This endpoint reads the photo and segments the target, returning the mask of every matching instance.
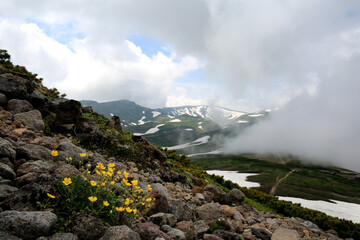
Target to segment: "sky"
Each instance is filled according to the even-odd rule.
[[[44,78],[44,84],[49,87],[55,87],[70,98],[81,100],[109,101],[127,99],[150,108],[169,106],[212,104],[242,111],[255,112],[263,109],[281,107],[280,111],[274,112],[271,119],[251,129],[247,133],[229,141],[226,148],[230,152],[260,151],[293,152],[321,162],[344,166],[360,170],[359,149],[360,144],[359,111],[360,71],[360,2],[356,0],[291,0],[287,1],[265,0],[180,0],[121,0],[117,1],[73,0],[52,1],[44,0],[0,0],[0,48],[9,50],[13,63],[26,66],[28,70]]]

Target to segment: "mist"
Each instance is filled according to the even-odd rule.
[[[323,75],[319,75],[320,82],[315,91],[305,92],[296,97],[278,111],[273,111],[268,119],[255,124],[249,128],[243,133],[233,138],[225,140],[225,153],[244,153],[248,152],[265,154],[269,153],[276,154],[293,154],[300,157],[305,161],[316,164],[329,165],[340,167],[360,172],[360,109],[358,105],[360,102],[360,83],[359,79],[360,73],[360,56],[353,57],[334,62],[333,68],[329,68],[328,71],[324,71]]]

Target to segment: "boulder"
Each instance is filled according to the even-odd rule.
[[[42,146],[33,144],[26,144],[16,149],[17,159],[19,159],[23,158],[27,160],[46,160],[54,158],[56,158],[57,157],[52,157],[51,152],[50,150]]]
[[[13,115],[11,114],[13,113],[3,110],[0,106],[0,120],[4,122],[11,121]]]
[[[172,239],[177,240],[186,240],[186,237],[184,232],[178,229],[172,228],[171,230],[167,232],[167,236],[168,234]]]
[[[151,216],[150,217],[150,221],[151,221],[155,224],[160,226],[165,225],[171,225],[169,226],[174,227],[177,222],[177,218],[172,214],[164,213],[158,213]]]
[[[6,232],[2,231],[0,231],[0,239],[9,240],[22,240],[22,239],[12,235]]]
[[[206,222],[205,220],[199,220],[201,221],[196,221],[194,224],[194,232],[196,239],[199,239],[203,237],[205,233],[207,233],[210,229],[210,228]]]
[[[6,106],[8,101],[5,95],[1,93],[0,94],[0,105],[1,107],[5,107]]]
[[[160,212],[167,213],[168,213],[170,208],[169,205],[169,201],[167,197],[161,192],[158,190],[153,190],[151,193],[151,198],[155,198],[154,205],[149,209],[148,214],[148,215],[152,215]]]
[[[56,122],[59,124],[69,124],[76,123],[77,121],[82,115],[81,109],[82,107],[80,102],[75,100],[67,100],[63,102],[61,102],[56,106],[54,111],[56,114]]]
[[[241,238],[239,234],[228,231],[218,229],[213,232],[213,235],[215,235],[222,239],[227,240],[241,240]]]
[[[36,240],[78,240],[78,238],[75,234],[71,233],[57,233],[52,236],[50,237],[41,237]]]
[[[176,199],[171,199],[173,200],[169,200],[169,212],[173,214],[179,221],[186,221],[195,220],[195,217],[193,213],[193,210],[190,204],[185,203],[180,200]]]
[[[68,177],[72,178],[80,175],[80,171],[74,166],[66,163],[60,163],[56,168],[54,171],[53,175],[57,178],[60,179],[64,179],[62,178]]]
[[[86,106],[82,108],[82,112],[85,113],[92,113],[93,111],[93,110],[92,106]]]
[[[154,224],[150,222],[146,222],[148,223],[138,223],[133,225],[132,229],[139,234],[142,240],[152,240],[158,237],[160,237],[166,240],[170,240],[171,238],[170,236],[160,230],[159,227]]]
[[[36,110],[31,110],[31,111],[14,114],[14,120],[20,121],[24,126],[31,130],[34,130],[43,131],[45,127],[40,111]]]
[[[241,190],[234,188],[227,194],[227,201],[230,206],[232,203],[237,204],[242,204],[245,199],[245,195]]]
[[[223,239],[217,236],[212,234],[204,234],[204,235],[203,239],[206,240],[221,240]]]
[[[4,184],[0,184],[0,201],[1,201],[7,198],[13,194],[14,193],[18,191],[18,188]]]
[[[0,93],[2,93],[6,95],[7,99],[12,99],[16,98],[21,99],[25,99],[27,96],[26,79],[21,78],[8,73],[6,74],[1,74],[0,77]]]
[[[214,185],[209,185],[211,184],[204,186],[204,191],[207,191],[212,193],[213,195],[213,201],[221,203],[227,203],[226,193],[219,187]]]
[[[59,159],[60,159],[64,161],[67,160],[65,159],[71,157],[72,159],[71,164],[78,166],[82,164],[84,164],[88,162],[88,156],[84,157],[82,157],[81,158],[80,153],[86,153],[86,150],[83,149],[77,146],[72,143],[68,142],[61,142],[59,145],[58,149],[59,151]]]
[[[15,114],[23,112],[27,112],[33,110],[34,110],[34,108],[30,102],[26,100],[15,99],[11,99],[13,100],[8,101],[7,108],[8,111],[12,111]]]
[[[0,228],[18,237],[25,239],[35,239],[41,236],[45,236],[49,234],[52,228],[57,222],[57,216],[49,211],[29,212],[9,211],[5,211],[0,213]]]
[[[256,237],[261,239],[264,240],[271,240],[272,234],[266,230],[261,228],[251,228],[252,234],[256,236]]]
[[[110,124],[110,126],[116,130],[121,133],[124,130],[122,130],[120,118],[117,116],[112,116],[112,118],[109,124]]]
[[[105,234],[100,240],[141,240],[140,235],[125,225],[120,225],[122,226],[113,226],[108,229]]]
[[[295,230],[283,228],[279,228],[275,230],[274,234],[273,234],[271,239],[274,240],[299,240],[300,238],[300,237],[297,231]]]
[[[14,160],[16,156],[16,152],[13,148],[11,143],[5,139],[4,139],[0,137],[0,157],[8,157],[10,159]]]
[[[81,239],[93,240],[97,240],[101,238],[107,231],[110,226],[110,225],[99,219],[93,216],[79,215],[77,215],[74,220],[72,226],[72,230],[71,232],[75,234]]]
[[[194,223],[191,221],[181,221],[176,224],[176,228],[184,232],[186,239],[191,240],[191,239],[195,239],[194,227]]]
[[[8,165],[1,162],[0,163],[0,176],[5,179],[7,179],[14,180],[16,176],[15,172],[11,169]]]
[[[55,166],[55,164],[49,161],[38,160],[36,161],[29,161],[19,166],[19,167],[17,170],[18,177],[19,176],[21,176],[31,172],[38,173],[46,173],[51,172],[54,170]]]
[[[227,213],[224,209],[220,208],[220,204],[218,203],[207,203],[197,208],[198,216],[199,219],[210,221],[217,220],[215,219],[220,218],[224,219],[227,217]]]
[[[38,109],[42,109],[49,100],[46,96],[41,93],[36,89],[29,95],[29,99],[33,106]]]

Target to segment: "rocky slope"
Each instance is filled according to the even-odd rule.
[[[53,99],[47,95],[40,83],[25,78],[0,66],[0,231],[0,239],[34,239],[49,240],[100,239],[104,240],[127,239],[262,239],[339,239],[336,232],[332,230],[324,232],[311,222],[299,219],[278,216],[267,212],[261,212],[250,206],[243,204],[245,196],[239,189],[233,189],[227,193],[217,186],[207,184],[200,174],[187,172],[183,173],[174,171],[179,164],[162,151],[148,142],[142,137],[122,131],[119,119],[115,117],[110,121],[88,108],[81,107],[80,102],[59,98]],[[76,177],[84,178],[82,168],[86,163],[90,178],[95,177],[99,163],[106,165],[112,163],[117,171],[125,171],[130,174],[125,177],[130,181],[135,181],[141,186],[151,185],[151,198],[153,202],[147,212],[138,211],[132,221],[120,220],[111,226],[100,214],[93,214],[89,208],[79,211],[68,211],[63,206],[67,204],[67,200],[63,200],[55,183],[66,182],[64,178],[71,178],[75,182]],[[79,153],[86,153],[86,158],[81,157]],[[56,195],[53,203],[51,194]],[[188,161],[183,156],[180,161]]]

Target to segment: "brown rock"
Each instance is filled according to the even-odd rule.
[[[68,177],[72,178],[80,175],[80,173],[78,169],[74,166],[73,165],[62,162],[55,168],[53,175],[57,177],[57,178],[62,179],[66,177]]]
[[[18,129],[14,129],[12,132],[12,134],[13,134],[18,137],[22,137],[23,133],[23,132],[27,130],[26,128],[16,128]]]
[[[186,239],[194,239],[195,237],[194,229],[194,225],[193,222],[189,221],[181,221],[176,224],[176,228],[180,230],[185,233]]]
[[[299,240],[300,238],[300,237],[297,231],[295,230],[283,228],[279,228],[275,230],[274,234],[273,234],[271,239],[274,240]]]
[[[106,232],[110,226],[108,224],[101,220],[97,218],[92,216],[91,216],[80,215],[76,216],[74,221],[72,224],[72,230],[71,232],[77,235],[80,239],[97,240],[103,236]]]
[[[224,210],[225,210],[226,213],[228,217],[232,217],[234,214],[234,209],[227,205],[221,205],[220,208]]]
[[[225,219],[227,216],[227,214],[225,210],[221,208],[220,209],[220,204],[216,203],[207,203],[197,208],[198,216],[199,219],[201,219],[209,221],[216,220],[217,218],[221,218]]]
[[[23,125],[31,130],[36,130],[43,131],[45,127],[40,111],[36,110],[33,110],[31,111],[19,113],[14,115],[14,120],[16,120],[20,121]]]
[[[17,187],[21,187],[26,185],[30,183],[32,183],[36,181],[39,174],[40,173],[30,172],[28,173],[27,173],[22,176],[16,178],[15,180],[15,184]]]
[[[153,240],[158,237],[163,238],[166,240],[171,240],[170,236],[160,230],[158,226],[150,222],[146,222],[148,223],[138,223],[133,225],[132,229],[140,235],[141,239],[146,240]]]
[[[196,193],[203,193],[204,191],[202,187],[196,187],[192,189],[191,192],[193,195],[196,195]]]

